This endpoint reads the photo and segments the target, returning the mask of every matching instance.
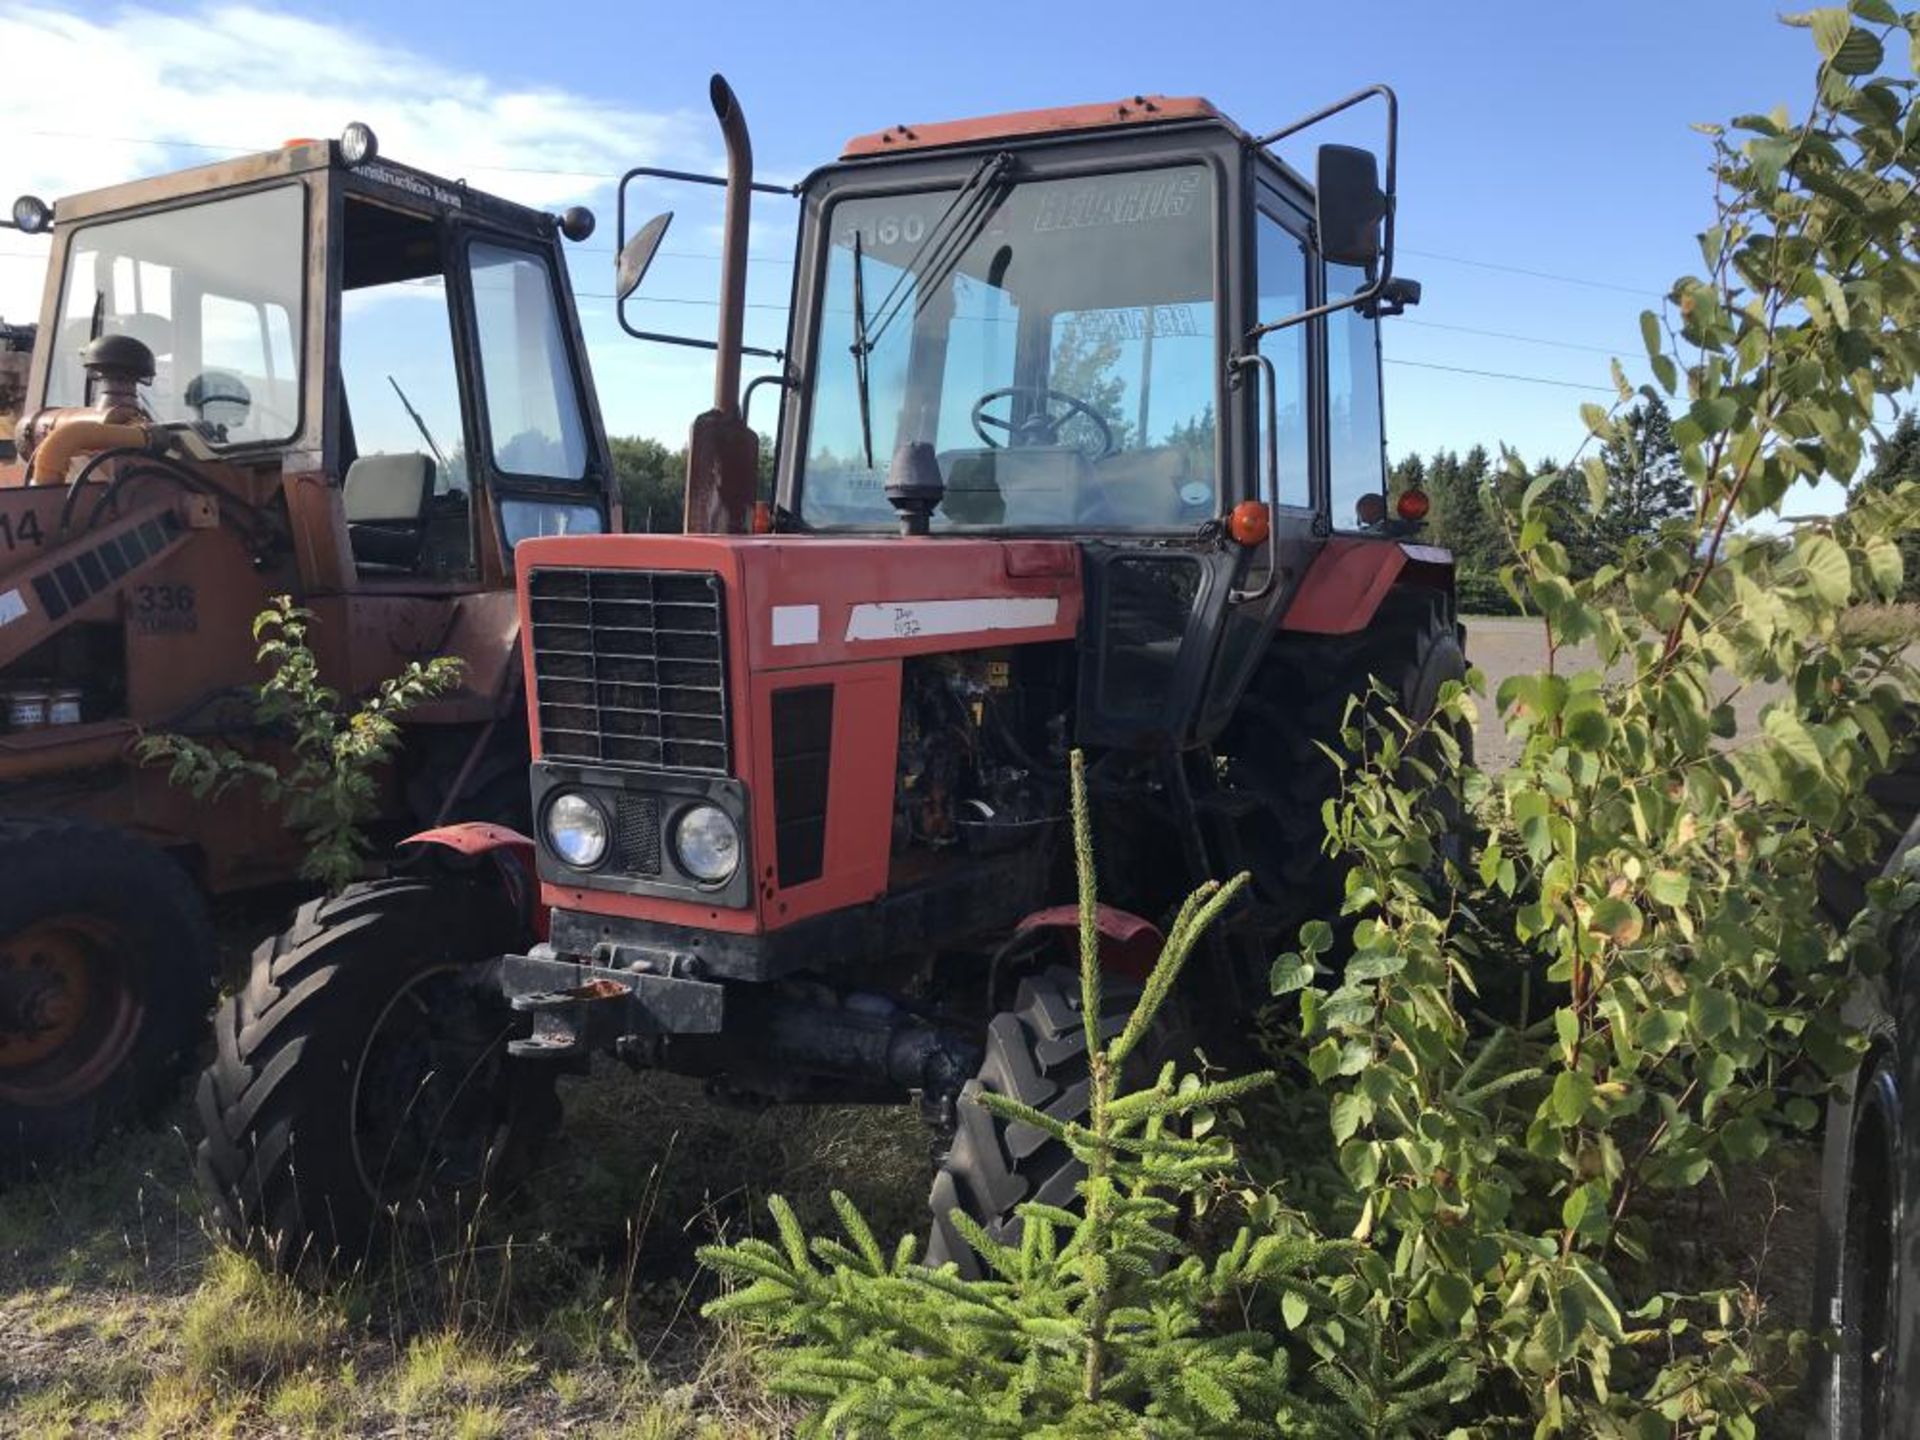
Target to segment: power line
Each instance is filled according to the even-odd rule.
[[[1614,357],[1633,353],[1620,347],[1603,346],[1425,320],[1404,316],[1397,318],[1395,324],[1448,331],[1523,343],[1602,354]]]
[[[1645,299],[1653,293],[1644,287],[1627,285],[1489,261],[1423,250],[1401,244],[1398,249],[1403,253],[1472,267],[1523,275],[1535,278],[1635,295]]]
[[[1481,377],[1611,394],[1615,393],[1611,388],[1557,379],[1470,368],[1432,362],[1383,357],[1384,363]]]

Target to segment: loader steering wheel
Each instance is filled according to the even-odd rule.
[[[988,432],[989,428],[1007,433],[1007,445],[1053,445],[1059,443],[1059,435],[1065,424],[1077,415],[1086,418],[1097,429],[1100,446],[1098,452],[1088,456],[1089,461],[1097,461],[1115,452],[1115,438],[1109,424],[1093,406],[1083,399],[1042,386],[1016,385],[993,390],[981,396],[972,407],[971,420],[975,432],[988,448],[1003,448]],[[996,400],[1023,396],[1038,401],[1038,407],[1023,420],[1018,422],[985,413],[985,408]],[[1056,403],[1063,408],[1056,415],[1052,408]]]

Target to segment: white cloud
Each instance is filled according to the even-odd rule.
[[[106,15],[0,0],[0,51],[15,82],[0,88],[0,202],[27,191],[50,198],[220,159],[224,154],[273,147],[293,136],[336,136],[349,120],[364,120],[378,132],[383,155],[528,204],[545,207],[596,201],[606,239],[611,240],[611,177],[636,164],[665,160],[684,167],[715,164],[712,122],[704,117],[637,111],[557,89],[517,89],[391,45],[374,34],[246,5],[213,5],[178,15],[131,7]],[[18,320],[37,317],[46,242],[0,230],[0,316]]]

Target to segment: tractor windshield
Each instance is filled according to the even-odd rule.
[[[985,163],[957,190],[841,200],[832,206],[800,497],[802,517],[814,526],[892,526],[897,520],[883,489],[895,453],[915,441],[933,445],[946,487],[935,528],[1187,529],[1216,514],[1214,226],[1211,174],[1198,163],[1071,178],[1007,181]]]
[[[195,423],[213,445],[237,446],[286,441],[299,430],[301,324],[304,271],[304,188],[294,184],[81,227],[72,236],[47,394],[50,405],[83,405],[90,399],[80,357],[89,340],[101,334],[129,334],[154,353],[156,374],[145,400],[159,423]]]

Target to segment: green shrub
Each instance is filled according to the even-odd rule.
[[[140,760],[169,762],[169,778],[199,797],[217,797],[244,781],[256,782],[266,803],[280,805],[289,825],[309,843],[299,873],[335,892],[359,877],[368,845],[362,827],[379,811],[380,795],[375,773],[400,741],[399,719],[408,711],[457,685],[462,662],[449,656],[409,663],[401,673],[382,682],[373,695],[348,710],[337,692],[320,682],[318,661],[306,639],[312,615],[284,595],[275,597],[252,623],[259,661],[273,667],[253,697],[256,720],[267,733],[287,736],[292,761],[280,766],[237,749],[171,733],[142,737],[136,750]]]

